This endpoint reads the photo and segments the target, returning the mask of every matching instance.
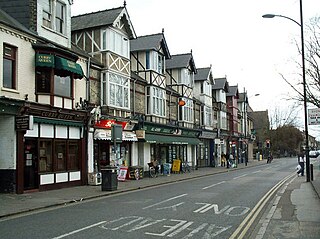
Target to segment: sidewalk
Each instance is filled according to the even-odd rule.
[[[172,174],[169,176],[160,176],[156,178],[144,178],[140,180],[130,180],[118,183],[118,189],[114,191],[101,191],[101,186],[82,186],[55,190],[22,194],[0,194],[0,219],[21,213],[46,208],[78,202],[84,200],[101,197],[124,192],[141,189],[157,185],[180,181],[192,178],[203,177],[209,175],[225,172],[229,170],[239,170],[246,167],[251,167],[266,163],[266,160],[258,161],[254,160],[248,162],[247,166],[239,163],[238,168],[232,168],[228,169],[219,167],[215,168],[201,168],[190,173],[180,174]],[[282,197],[284,201],[278,204],[272,219],[267,228],[268,235],[265,233],[263,238],[287,238],[289,237],[279,237],[274,235],[280,235],[278,230],[286,228],[294,226],[300,230],[300,235],[303,233],[312,233],[309,235],[318,235],[315,237],[303,237],[299,236],[290,238],[320,238],[320,176],[319,159],[314,166],[314,181],[307,183],[305,177],[297,177],[287,188],[284,194],[287,197]],[[278,220],[284,223],[288,218],[282,216],[288,213],[293,213],[296,215],[290,218],[291,222],[283,225]],[[290,206],[286,207],[289,198]]]
[[[320,177],[319,158],[318,161],[312,160],[311,163],[315,163],[314,174],[314,180],[310,183],[306,182],[306,177],[295,177],[291,183],[285,185],[284,190],[280,190],[273,201],[269,206],[259,223],[257,230],[250,238],[259,239],[291,238],[312,239],[320,239]]]

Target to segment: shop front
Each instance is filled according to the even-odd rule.
[[[216,133],[206,130],[202,130],[199,137],[202,143],[199,148],[199,152],[201,156],[200,156],[198,160],[199,162],[198,166],[201,167],[217,166],[218,164],[218,159],[219,157],[218,152],[219,152],[215,147],[215,143],[214,139],[216,138]]]
[[[26,114],[22,116],[16,116],[17,148],[18,155],[17,166],[17,192],[22,193],[29,190],[38,190],[40,191],[86,184],[86,179],[85,142],[84,135],[86,128],[87,113],[83,111],[68,110],[59,108],[47,107],[35,104],[28,106]],[[21,122],[26,123],[29,125],[28,129],[21,127]],[[24,122],[21,119],[25,118]]]
[[[124,166],[128,167],[136,164],[132,160],[135,150],[136,146],[135,144],[138,140],[134,131],[132,131],[134,125],[130,124],[130,122],[122,122],[114,120],[101,120],[95,124],[94,137],[94,172],[100,172],[102,167],[109,165],[118,166],[116,167]],[[117,124],[122,125],[122,142],[115,144],[111,141],[111,128],[112,124]]]
[[[143,131],[144,133],[138,135],[144,135],[138,139],[143,141],[144,147],[143,154],[145,159],[144,164],[145,166],[149,162],[157,160],[161,168],[161,172],[163,172],[164,164],[173,164],[174,160],[179,160],[183,162],[188,162],[190,166],[195,167],[197,162],[196,161],[197,146],[202,143],[197,137],[198,131],[187,129],[178,129],[176,128],[150,124],[145,124]]]

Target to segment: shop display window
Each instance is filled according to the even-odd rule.
[[[56,141],[55,144],[55,153],[56,167],[56,171],[65,171],[66,169],[66,141]]]
[[[52,152],[52,141],[50,140],[42,140],[40,141],[39,156],[39,172],[51,172],[53,171]]]
[[[71,142],[69,143],[68,152],[68,170],[79,170],[79,147],[77,142]]]

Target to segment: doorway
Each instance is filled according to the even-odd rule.
[[[37,189],[39,188],[39,184],[38,165],[38,141],[35,139],[25,139],[24,150],[24,190],[28,190]]]

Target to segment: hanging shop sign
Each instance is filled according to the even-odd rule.
[[[27,115],[23,116],[16,116],[15,123],[16,129],[17,131],[22,130],[32,130],[33,128],[33,116],[31,115]]]

